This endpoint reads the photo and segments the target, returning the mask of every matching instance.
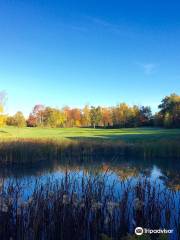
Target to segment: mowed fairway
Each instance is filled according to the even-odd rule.
[[[173,129],[151,128],[137,128],[115,129],[103,129],[81,128],[25,128],[9,127],[5,127],[0,129],[0,140],[17,139],[41,139],[66,140],[111,140],[115,141],[117,140],[121,140],[129,142],[144,141],[155,141],[160,139],[167,140],[180,140],[180,129]]]

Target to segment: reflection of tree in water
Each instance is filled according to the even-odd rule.
[[[139,171],[138,168],[130,166],[131,165],[125,164],[121,164],[116,166],[105,164],[104,165],[103,163],[102,168],[104,171],[104,172],[111,171],[117,175],[122,181],[127,180],[129,178],[133,177],[137,177],[139,175]]]
[[[122,181],[124,181],[130,178],[137,177],[140,175],[147,177],[151,177],[152,168],[154,168],[150,165],[145,165],[147,166],[136,164],[135,162],[127,163],[120,163],[104,162],[102,163],[96,163],[88,164],[90,163],[82,164],[75,164],[77,163],[71,164],[56,164],[51,168],[51,172],[57,172],[57,171],[65,173],[68,171],[70,174],[70,172],[74,172],[79,173],[81,170],[85,176],[86,175],[92,174],[95,176],[100,174],[104,174],[110,172],[117,175],[120,179]],[[167,187],[175,191],[180,191],[180,173],[178,168],[176,172],[173,168],[169,169],[169,168],[164,169],[161,165],[161,170],[163,175],[160,178],[164,183]],[[39,171],[38,175],[43,175],[43,173]]]
[[[118,169],[117,168],[116,173],[120,178],[122,180],[127,180],[129,178],[133,177],[137,177],[139,175],[139,171],[135,168],[121,168],[123,169]]]
[[[23,167],[19,167],[7,168],[1,169],[0,174],[3,178],[7,178],[12,177],[18,178],[30,176],[34,176],[39,177],[48,174],[59,172],[65,173],[68,171],[69,173],[73,172],[78,174],[81,170],[85,176],[86,175],[92,174],[95,176],[99,174],[104,174],[107,172],[115,174],[119,176],[120,180],[125,180],[132,177],[136,177],[140,174],[150,175],[151,169],[152,168],[147,168],[144,170],[143,166],[139,166],[139,164],[125,162],[127,163],[121,162],[97,162],[95,161],[82,163],[78,163],[75,161],[71,164],[67,162],[59,162],[55,161],[50,164],[51,163],[46,163],[34,165],[33,167]]]
[[[66,172],[70,173],[75,173],[79,174],[80,172],[86,175],[92,175],[96,176],[99,174],[104,174],[107,172],[111,174],[115,174],[120,180],[120,181],[124,181],[130,178],[134,178],[140,176],[151,177],[152,169],[155,164],[162,173],[161,180],[167,187],[175,191],[180,190],[180,177],[179,168],[176,164],[172,164],[172,161],[159,161],[157,160],[153,162],[152,160],[148,162],[141,159],[119,159],[116,161],[106,161],[103,159],[85,161],[81,162],[75,159],[72,161],[59,161],[43,162],[32,166],[25,165],[27,166],[8,167],[4,167],[0,169],[0,176],[4,179],[14,177],[12,178],[35,177],[39,177],[52,174],[59,173],[65,174]]]
[[[109,173],[113,173],[117,175],[120,179],[121,180],[126,180],[131,177],[136,177],[138,176],[140,172],[139,172],[138,168],[130,166],[127,164],[118,165],[113,165],[106,163],[102,163],[104,164],[94,165],[85,165],[81,166],[73,165],[75,166],[70,165],[66,166],[61,165],[56,168],[56,171],[64,172],[68,171],[69,172],[78,172],[82,171],[84,175],[87,175],[92,174],[95,176],[101,174]]]
[[[165,186],[174,191],[180,191],[180,172],[178,171],[172,171],[166,170],[168,171],[163,171],[163,176],[160,177],[160,178],[163,182],[165,185]]]

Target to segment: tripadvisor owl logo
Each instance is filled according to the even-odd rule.
[[[150,229],[144,228],[144,229],[141,227],[136,227],[135,229],[135,233],[136,235],[149,234],[172,234],[174,230],[172,229]]]
[[[141,227],[136,227],[135,230],[135,234],[138,235],[142,235],[143,233],[143,228]]]

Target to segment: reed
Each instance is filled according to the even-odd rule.
[[[146,142],[146,141],[130,143],[121,141],[86,141],[59,141],[44,139],[22,139],[20,140],[5,140],[0,142],[0,163],[25,163],[29,162],[31,163],[44,160],[51,160],[55,159],[58,160],[69,159],[71,162],[74,157],[78,160],[84,161],[91,158],[100,158],[98,157],[110,158],[122,156],[129,156],[146,158],[150,159],[154,157],[168,158],[175,159],[180,159],[180,141],[176,140],[166,141],[167,140],[162,140],[150,142]]]
[[[134,184],[128,180],[126,183],[121,182],[121,190],[117,192],[116,186],[116,182],[107,187],[107,178],[106,174],[98,176],[85,175],[79,180],[66,172],[65,176],[61,179],[57,180],[49,180],[43,184],[37,181],[32,193],[27,198],[24,192],[24,188],[17,182],[10,182],[8,185],[3,182],[1,183],[0,200],[0,239],[19,239],[17,240],[25,239],[29,240],[40,239],[73,239],[77,240],[86,239],[88,240],[93,239],[127,239],[129,233],[133,240],[133,234],[136,226],[140,226],[152,229],[166,228],[167,229],[174,229],[174,239],[179,239],[180,235],[179,229],[180,219],[178,214],[180,210],[180,194],[162,189],[155,181],[153,183],[146,179],[140,179]],[[157,234],[155,239],[160,239]]]

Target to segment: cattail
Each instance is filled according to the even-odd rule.
[[[5,213],[8,212],[8,207],[4,202],[1,209],[2,211],[3,212]]]
[[[63,197],[62,203],[65,205],[69,203],[68,195],[64,194]]]
[[[135,198],[133,202],[134,208],[134,209],[138,211],[141,210],[142,210],[142,209],[144,205],[144,204],[139,198]]]

